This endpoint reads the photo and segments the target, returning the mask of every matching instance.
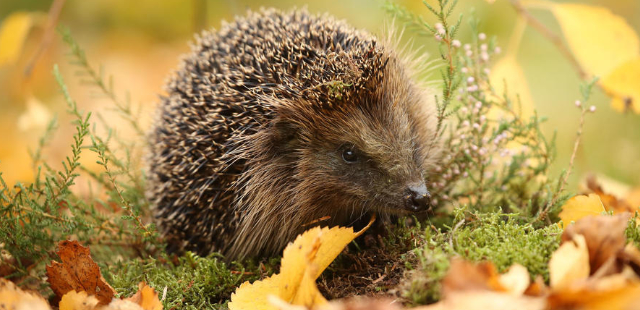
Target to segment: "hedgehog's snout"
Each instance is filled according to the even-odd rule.
[[[404,200],[404,206],[406,210],[413,212],[417,212],[427,210],[430,204],[430,200],[431,196],[424,182],[413,183],[408,185],[405,191]]]

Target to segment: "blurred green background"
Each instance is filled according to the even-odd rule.
[[[383,9],[383,1],[357,0],[295,1],[291,0],[258,1],[148,0],[127,1],[123,0],[69,0],[64,3],[59,23],[68,27],[74,37],[85,50],[95,69],[102,65],[106,72],[114,76],[116,90],[122,99],[129,90],[134,104],[140,104],[143,108],[139,122],[147,128],[165,77],[178,65],[180,55],[189,50],[188,43],[196,32],[204,28],[219,28],[222,19],[228,21],[250,9],[271,6],[283,9],[306,6],[310,12],[328,12],[356,26],[381,35],[392,17]],[[119,126],[115,117],[109,117],[112,106],[94,87],[82,85],[82,78],[76,75],[77,68],[69,63],[68,49],[56,33],[51,43],[35,64],[33,72],[27,76],[25,70],[39,46],[51,0],[2,0],[0,4],[0,22],[13,13],[21,11],[31,13],[40,23],[31,28],[18,60],[0,67],[0,170],[8,183],[32,180],[33,173],[27,149],[36,147],[50,117],[58,115],[60,127],[51,144],[45,151],[45,159],[57,164],[70,153],[71,137],[74,131],[65,112],[66,107],[51,73],[53,64],[58,63],[74,98],[82,109],[96,111],[107,116],[124,137],[128,134],[126,126]],[[558,173],[568,165],[580,114],[573,104],[579,97],[580,79],[568,62],[550,42],[533,29],[526,28],[517,56],[522,67],[539,115],[549,118],[543,128],[550,135],[557,130],[558,157],[553,172]],[[569,189],[575,191],[578,183],[589,173],[595,173],[631,186],[640,185],[640,117],[631,113],[621,114],[609,108],[610,99],[597,88],[590,103],[597,107],[596,114],[588,114],[584,135]],[[472,13],[481,21],[480,30],[490,36],[495,35],[501,47],[507,45],[517,17],[508,0],[498,0],[491,4],[484,0],[460,0],[456,10],[468,17]],[[604,6],[624,18],[640,34],[640,0],[577,0],[573,2]],[[403,40],[414,38],[414,47],[420,47],[433,58],[438,56],[435,41],[431,38],[420,37],[406,31]],[[396,3],[434,22],[420,0],[403,0]],[[561,36],[560,28],[550,12],[533,9],[532,14]],[[459,37],[464,42],[471,38],[465,22]],[[83,161],[91,167],[96,159],[88,156]]]

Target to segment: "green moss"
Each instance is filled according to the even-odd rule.
[[[416,249],[408,255],[409,262],[407,266],[408,272],[402,293],[404,297],[414,304],[422,304],[438,300],[440,293],[440,281],[445,275],[449,265],[449,259],[455,255],[473,261],[490,261],[494,263],[500,272],[504,272],[512,265],[517,263],[526,267],[532,276],[540,275],[548,281],[548,272],[547,265],[552,253],[559,246],[561,230],[557,225],[551,225],[538,230],[529,223],[522,223],[517,220],[517,215],[499,213],[488,213],[468,212],[463,209],[458,209],[453,212],[457,215],[454,221],[455,225],[445,232],[432,226],[424,231],[424,246]]]
[[[219,255],[214,254],[207,257],[200,257],[192,253],[187,253],[179,258],[162,255],[157,259],[136,259],[128,261],[122,261],[102,267],[104,277],[116,290],[120,296],[130,296],[137,292],[139,282],[144,281],[156,290],[162,299],[166,288],[166,295],[162,301],[165,309],[225,309],[231,294],[235,288],[245,281],[253,281],[273,273],[278,260],[273,260],[265,264],[257,264],[253,262],[247,262],[243,265],[236,263],[226,264]]]

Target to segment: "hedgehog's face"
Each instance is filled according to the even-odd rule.
[[[313,122],[312,126],[303,126],[308,129],[298,147],[296,176],[300,182],[298,193],[305,194],[300,198],[308,200],[305,204],[313,207],[330,206],[327,210],[317,210],[320,215],[343,217],[345,213],[350,217],[357,216],[367,211],[374,211],[396,214],[423,211],[430,209],[430,194],[426,182],[426,172],[435,153],[434,135],[425,123],[430,120],[423,112],[421,99],[394,96],[398,102],[370,102],[359,105],[355,108],[331,112],[308,122]],[[383,100],[391,97],[385,96],[381,98],[366,98],[365,100]]]

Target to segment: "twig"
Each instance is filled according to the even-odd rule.
[[[47,24],[38,49],[29,61],[26,66],[24,71],[24,75],[28,78],[31,74],[35,65],[40,58],[44,52],[50,45],[54,35],[54,30],[59,18],[60,13],[64,5],[65,0],[54,0],[50,8],[48,15]]]
[[[519,0],[511,0],[512,5],[518,14],[524,18],[530,25],[544,36],[556,46],[562,54],[566,57],[576,70],[581,78],[585,81],[589,76],[587,73],[582,67],[566,45],[564,43],[560,37],[554,33],[547,27],[541,22],[531,15]]]
[[[540,214],[538,218],[540,221],[547,217],[550,208],[556,203],[560,193],[563,192],[564,188],[568,182],[568,179],[571,174],[580,143],[583,130],[585,116],[588,111],[588,109],[582,106],[580,120],[574,145],[567,172],[564,176],[560,182],[559,188],[554,194],[551,199],[547,204],[544,209]]]

